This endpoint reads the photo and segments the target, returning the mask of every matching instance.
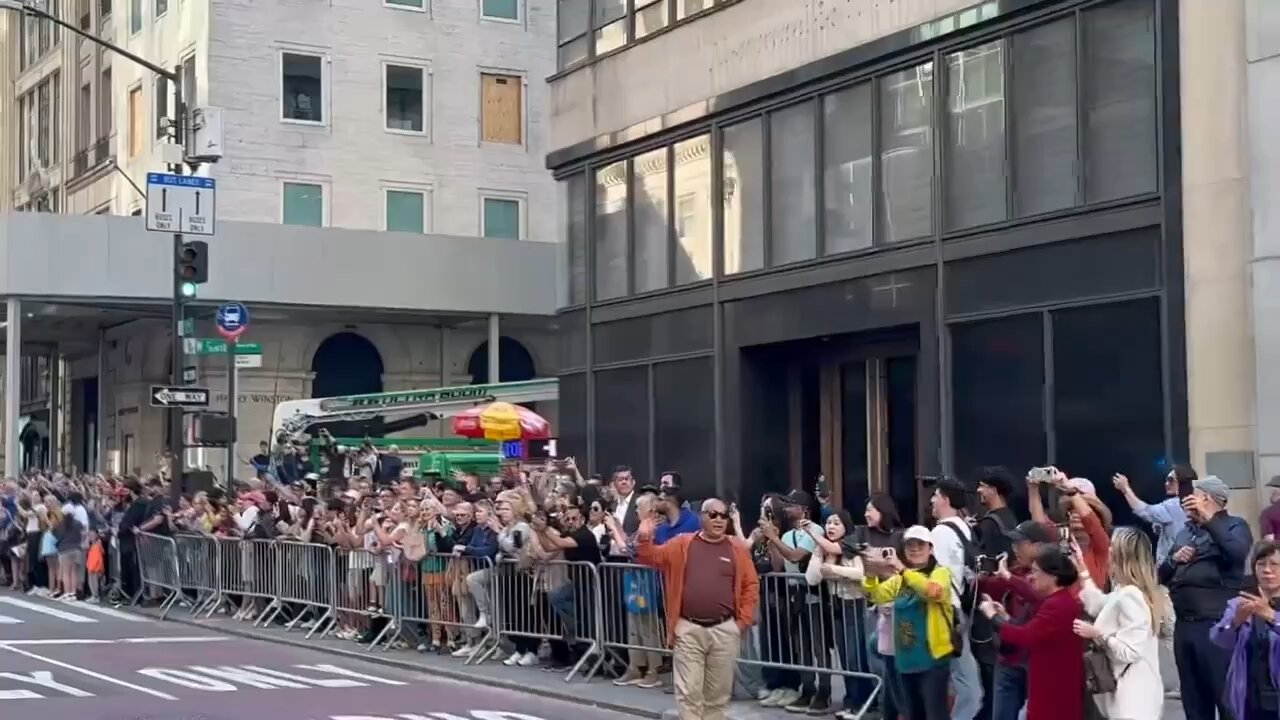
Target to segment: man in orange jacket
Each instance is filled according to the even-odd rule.
[[[759,598],[759,581],[748,551],[726,535],[729,514],[726,504],[718,499],[708,499],[701,505],[700,532],[675,537],[659,547],[653,544],[654,523],[650,519],[641,524],[636,536],[636,555],[640,563],[655,568],[662,574],[669,644],[674,653],[674,684],[680,720],[723,720],[733,691],[733,673],[743,633],[752,625]]]

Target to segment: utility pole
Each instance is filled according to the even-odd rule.
[[[171,384],[175,387],[183,385],[183,368],[185,364],[184,346],[181,330],[184,317],[183,283],[180,260],[183,250],[183,235],[177,232],[173,236],[171,259],[172,289],[172,303],[170,328],[171,342]],[[179,405],[167,408],[170,443],[170,504],[176,510],[179,506],[182,493],[186,443],[184,420],[185,409]],[[177,66],[169,78],[174,87],[175,107],[173,128],[177,142],[186,151],[186,116],[187,112],[181,66]],[[169,170],[179,176],[184,172],[183,162],[170,163]]]

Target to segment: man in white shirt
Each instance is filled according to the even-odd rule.
[[[613,512],[614,519],[627,537],[633,536],[639,526],[639,518],[636,506],[635,480],[630,468],[626,466],[619,466],[614,469],[611,478],[611,483],[616,500]],[[615,543],[610,544],[609,555],[616,557],[625,557],[628,553],[628,549]]]
[[[966,505],[967,491],[958,482],[945,478],[937,483],[930,501],[932,513],[937,522],[931,531],[934,558],[950,572],[952,579],[952,603],[961,612],[956,615],[963,643],[962,651],[951,663],[951,681],[955,699],[952,710],[952,720],[973,720],[981,710],[983,693],[980,672],[969,643],[969,617],[963,615],[973,608],[961,608],[960,595],[966,584],[965,543],[972,543],[972,531],[958,511]]]

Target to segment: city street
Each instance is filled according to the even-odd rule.
[[[80,603],[70,604],[0,592],[0,717],[39,717],[45,720],[143,720],[148,719],[257,720],[267,716],[283,720],[618,720],[626,716],[593,708],[447,680],[299,648],[221,635],[179,624],[160,622],[104,607]]]

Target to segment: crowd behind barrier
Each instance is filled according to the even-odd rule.
[[[419,561],[393,560],[384,554],[292,541],[244,540],[181,534],[170,537],[141,533],[137,551],[144,596],[159,597],[162,618],[180,605],[194,616],[208,617],[220,611],[260,627],[280,621],[288,630],[307,630],[306,638],[325,639],[340,629],[377,629],[366,649],[447,647],[464,642],[465,654],[453,653],[468,664],[494,659],[511,650],[536,653],[542,642],[550,643],[553,656],[570,660],[564,681],[595,679],[607,668],[625,669],[632,654],[645,658],[650,668],[671,654],[663,641],[665,629],[660,576],[651,568],[631,563],[594,563],[553,560],[527,567],[511,559],[470,558],[429,552]],[[866,697],[862,712],[872,705],[882,682],[877,675],[847,670],[834,662],[802,662],[801,658],[830,657],[812,649],[828,647],[844,658],[844,629],[856,627],[846,613],[865,612],[865,608],[826,602],[809,593],[802,574],[776,573],[761,576],[761,615],[738,664],[817,674],[817,683],[829,686],[833,675],[854,678],[875,688]],[[787,633],[798,613],[805,613],[804,634]]]

